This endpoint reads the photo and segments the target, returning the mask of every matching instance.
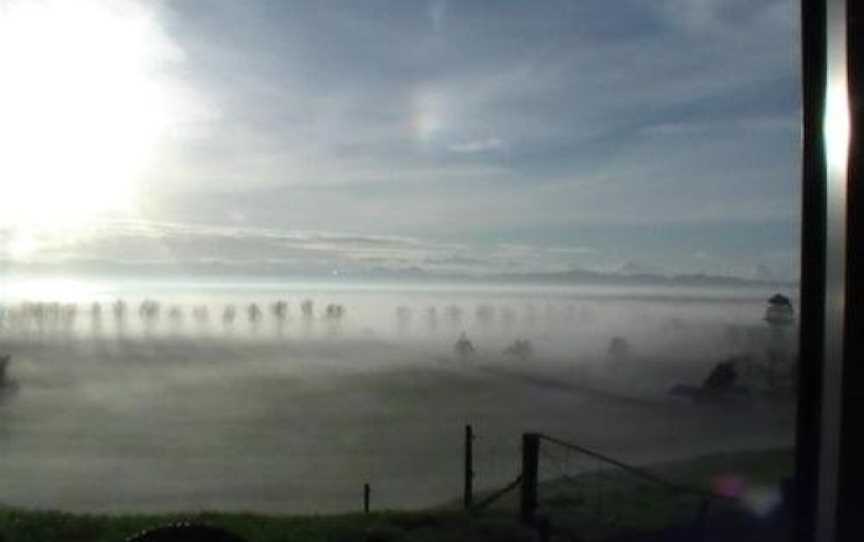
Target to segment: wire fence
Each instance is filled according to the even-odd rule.
[[[697,534],[704,531],[710,509],[717,501],[727,499],[700,489],[675,483],[647,471],[577,445],[546,435],[538,435],[539,441],[537,466],[536,517],[541,518],[560,532],[578,533],[583,538],[604,538],[621,533],[653,532],[672,527],[691,529]]]
[[[469,425],[466,429],[465,508],[472,513],[500,513],[516,516],[537,528],[541,541],[556,536],[562,539],[601,540],[637,533],[657,533],[669,529],[686,530],[696,540],[708,530],[709,513],[720,505],[732,505],[734,500],[691,485],[681,484],[656,473],[552,436],[536,433],[526,433],[519,440],[511,434],[475,433]]]
[[[472,480],[472,490],[475,494],[469,507],[470,511],[475,512],[494,508],[501,509],[516,510],[518,506],[517,490],[521,482],[520,464],[521,448],[519,441],[511,433],[501,434],[481,429],[478,433],[471,432],[472,462],[469,475]]]
[[[514,438],[512,433],[502,435],[484,431],[482,427],[473,434],[474,462],[474,473],[475,489],[481,492],[497,488],[511,481],[520,474],[521,445],[518,438]]]

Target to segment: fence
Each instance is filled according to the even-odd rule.
[[[580,537],[606,537],[621,533],[658,531],[670,527],[683,528],[692,531],[697,538],[704,532],[711,508],[720,501],[727,502],[732,500],[700,489],[675,483],[653,473],[575,444],[553,437],[537,433],[526,433],[522,439],[522,461],[520,515],[523,522],[570,533],[579,533]]]
[[[475,433],[472,426],[468,425],[465,429],[465,458],[463,503],[465,510],[476,513],[494,506],[512,510],[516,505],[516,491],[521,483],[522,477],[519,465],[521,450],[518,440],[509,435],[503,435],[486,432]]]
[[[671,481],[657,474],[561,439],[538,433],[525,433],[521,440],[474,433],[472,426],[465,426],[464,508],[473,514],[492,508],[504,513],[518,515],[522,522],[536,527],[544,540],[551,532],[586,539],[603,539],[626,533],[655,532],[670,528],[687,530],[697,541],[706,532],[710,511],[719,505],[727,506],[734,503],[734,499]]]

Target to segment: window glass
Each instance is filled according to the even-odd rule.
[[[227,520],[223,513],[246,511],[278,515],[356,512],[369,508],[441,515],[469,530],[490,518],[541,525],[580,537],[737,524],[742,529],[779,529],[784,479],[792,475],[799,293],[800,121],[799,19],[796,2],[723,0],[491,2],[472,1],[258,2],[11,1],[0,4],[0,494],[21,516],[0,511],[0,533],[18,540],[33,510],[118,514],[220,512],[208,520],[255,539],[254,518]],[[412,531],[397,515],[353,518],[340,529]],[[115,527],[120,538],[177,516],[149,516]],[[449,514],[467,501],[479,511],[470,519]],[[99,515],[91,526],[120,521]]]

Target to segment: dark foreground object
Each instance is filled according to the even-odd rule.
[[[144,532],[127,539],[127,542],[245,542],[245,540],[223,529],[219,528],[201,525],[183,524],[178,524],[152,529]]]

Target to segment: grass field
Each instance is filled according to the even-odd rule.
[[[760,522],[770,516],[781,501],[780,486],[783,479],[790,476],[794,469],[792,452],[785,449],[704,456],[691,461],[656,465],[649,471],[680,486],[703,491],[707,494],[721,493],[730,497],[709,499],[699,494],[678,491],[636,478],[628,473],[618,470],[589,473],[570,479],[556,479],[540,486],[540,511],[549,518],[552,524],[569,532],[577,532],[584,540],[602,540],[627,533],[652,532],[673,526],[693,528],[702,521],[709,529],[730,523]]]
[[[207,512],[187,514],[132,515],[89,515],[7,508],[0,509],[0,534],[6,542],[120,542],[146,529],[178,522],[201,523],[224,528],[252,542],[378,541],[383,542],[467,541],[488,540],[513,541],[534,540],[536,535],[531,529],[517,524],[517,498],[511,494],[491,509],[475,515],[468,515],[449,506],[417,512],[376,512],[368,515],[358,514],[291,516]],[[551,480],[541,484],[541,512],[547,514],[556,526],[577,533],[585,540],[600,540],[627,532],[649,532],[691,521],[699,500],[688,496],[674,495],[665,489],[645,484],[618,473],[610,474],[586,473],[567,480]],[[747,495],[761,488],[776,488],[781,480],[792,473],[793,453],[788,449],[703,456],[689,461],[655,465],[650,471],[679,484],[710,489],[718,477],[733,474],[742,481],[740,502],[726,508],[715,521],[758,514]],[[590,496],[602,491],[606,498],[600,514]]]

